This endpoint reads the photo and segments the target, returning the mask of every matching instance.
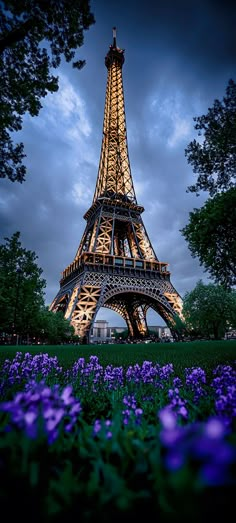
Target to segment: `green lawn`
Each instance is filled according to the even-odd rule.
[[[164,343],[142,344],[90,345],[73,346],[69,345],[49,346],[42,345],[34,346],[0,346],[0,365],[7,358],[14,358],[16,351],[29,352],[32,354],[47,353],[51,356],[57,356],[60,363],[66,368],[71,366],[78,358],[83,357],[88,360],[90,355],[97,355],[101,364],[104,366],[111,364],[115,366],[126,366],[137,363],[141,364],[145,360],[159,363],[162,365],[172,363],[177,373],[181,373],[185,367],[199,366],[210,372],[215,367],[219,364],[231,364],[236,361],[236,340],[219,341],[200,341],[180,343]]]

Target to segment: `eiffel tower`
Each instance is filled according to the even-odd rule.
[[[142,220],[143,207],[137,203],[131,172],[128,152],[122,71],[124,60],[124,51],[116,45],[116,28],[113,28],[113,41],[105,58],[105,64],[108,71],[103,128],[103,135],[97,180],[92,204],[84,216],[87,224],[73,262],[63,271],[59,290],[49,309],[55,312],[62,311],[84,343],[89,343],[91,330],[98,311],[103,306],[120,314],[126,322],[130,337],[145,337],[148,333],[146,317],[149,308],[154,310],[164,319],[176,338],[176,326],[182,315],[182,300],[170,281],[170,274],[167,263],[159,261],[155,253]]]

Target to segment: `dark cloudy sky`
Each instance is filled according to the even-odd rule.
[[[25,117],[23,130],[17,137],[25,143],[28,173],[23,185],[0,179],[0,243],[17,231],[21,231],[21,242],[25,248],[35,251],[47,283],[46,304],[50,304],[58,290],[62,270],[73,260],[86,224],[83,215],[91,205],[96,181],[100,154],[107,73],[104,63],[104,57],[112,41],[112,27],[117,26],[117,45],[126,50],[123,74],[129,154],[134,185],[139,204],[144,206],[143,220],[159,260],[169,263],[172,284],[182,296],[193,289],[200,278],[210,281],[197,260],[192,258],[180,230],[188,221],[189,211],[202,205],[207,195],[196,196],[186,192],[187,186],[194,183],[195,177],[183,153],[187,144],[197,136],[192,117],[205,114],[216,98],[223,99],[229,78],[236,80],[236,8],[228,0],[162,0],[158,1],[110,0],[95,0],[90,3],[97,22],[85,33],[84,45],[79,49],[79,57],[86,60],[86,65],[81,72],[64,63],[56,72],[60,78],[60,89],[43,100],[43,108],[37,118]],[[115,313],[101,309],[96,319],[108,319],[111,325],[124,325],[123,320]],[[163,323],[155,313],[149,312],[148,321],[151,325]]]

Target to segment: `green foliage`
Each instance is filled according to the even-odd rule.
[[[115,339],[119,340],[120,339],[124,340],[128,338],[129,333],[128,329],[123,330],[125,331],[120,332],[116,332],[114,333]]]
[[[236,290],[228,291],[223,286],[210,284],[204,285],[200,279],[193,291],[186,293],[183,299],[183,314],[189,331],[207,338],[213,337],[216,339],[220,339],[230,327],[236,328]]]
[[[199,190],[208,191],[211,197],[218,192],[225,191],[235,186],[236,168],[236,84],[231,78],[226,89],[226,94],[222,101],[215,100],[212,108],[209,108],[207,115],[194,118],[195,126],[199,136],[204,136],[202,144],[194,140],[188,145],[185,151],[185,155],[188,161],[193,167],[193,172],[198,174],[197,183],[187,188],[189,191],[199,193]]]
[[[74,328],[70,325],[69,320],[65,319],[62,312],[54,313],[48,310],[44,303],[44,290],[46,286],[46,282],[41,276],[43,272],[41,268],[38,267],[36,254],[23,248],[20,241],[20,232],[15,232],[10,239],[5,237],[5,244],[0,245],[0,331],[26,339],[29,338],[56,344],[73,339],[74,332]]]
[[[187,327],[185,321],[182,319],[181,319],[179,315],[175,314],[173,317],[173,320],[171,324],[170,322],[169,328],[170,326],[173,335],[176,340],[177,341],[182,339],[187,333]]]
[[[199,136],[205,137],[200,143],[195,140],[191,142],[185,150],[185,154],[189,163],[193,166],[193,172],[198,175],[196,184],[189,186],[187,191],[194,192],[198,195],[200,190],[208,191],[211,199],[207,200],[204,206],[199,209],[195,209],[190,213],[189,222],[181,231],[187,242],[193,257],[199,256],[200,263],[210,274],[216,283],[220,283],[229,288],[236,284],[236,204],[236,190],[235,186],[236,166],[236,84],[231,78],[226,89],[226,94],[222,101],[215,100],[212,108],[208,109],[207,115],[194,118],[195,126]]]
[[[227,192],[215,195],[212,199],[207,200],[205,204],[202,208],[193,210],[189,216],[189,223],[180,231],[187,242],[193,257],[198,257],[200,262],[213,278],[215,282],[220,283],[227,287],[230,287],[236,284],[236,188],[231,188]]]
[[[34,327],[34,334],[41,342],[43,341],[52,344],[57,344],[65,342],[73,338],[74,332],[74,328],[70,324],[69,320],[65,319],[62,312],[54,313],[47,308],[49,307],[43,307],[40,311],[37,317],[37,323]]]
[[[37,116],[42,106],[41,99],[46,96],[48,92],[54,92],[58,90],[58,78],[53,75],[51,70],[59,67],[63,56],[67,62],[73,61],[73,67],[80,69],[86,61],[76,59],[75,52],[83,44],[84,33],[94,22],[94,17],[90,10],[90,0],[62,0],[58,1],[52,0],[45,1],[39,0],[9,0],[1,2],[0,17],[1,34],[0,39],[0,142],[1,151],[0,177],[20,182],[24,181],[26,169],[22,162],[25,155],[22,143],[15,145],[12,139],[11,133],[22,129],[22,116],[27,112],[32,116]]]
[[[57,357],[60,364],[66,369],[70,368],[79,357],[85,358],[85,361],[89,361],[90,356],[96,354],[103,366],[109,365],[120,366],[126,368],[130,365],[137,363],[141,365],[143,361],[152,361],[164,365],[172,362],[176,371],[180,377],[184,377],[184,367],[203,366],[210,376],[213,367],[219,364],[231,364],[235,361],[236,339],[230,341],[220,340],[181,342],[176,342],[168,344],[163,343],[141,344],[135,345],[120,344],[108,345],[104,344],[100,345],[53,345],[25,346],[17,347],[23,353],[29,353],[33,355],[40,353],[45,353],[52,357]],[[6,358],[11,359],[16,355],[16,346],[0,346],[0,367]]]
[[[22,247],[20,240],[20,232],[15,232],[10,239],[5,237],[5,244],[0,245],[0,330],[11,333],[14,332],[19,334],[30,333],[34,326],[38,314],[44,304],[44,290],[46,286],[46,281],[41,277],[43,270],[37,266],[37,257],[35,253]]]

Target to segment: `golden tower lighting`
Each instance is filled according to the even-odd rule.
[[[107,81],[101,152],[96,185],[92,204],[84,216],[87,223],[77,251],[73,261],[63,272],[59,290],[50,307],[53,312],[63,311],[65,318],[69,319],[77,334],[88,344],[90,331],[100,307],[107,307],[120,314],[126,322],[130,336],[137,337],[144,336],[148,333],[146,317],[149,308],[155,310],[166,322],[176,336],[176,319],[182,318],[182,299],[171,283],[167,263],[158,260],[147,233],[141,215],[145,209],[137,202],[132,178],[128,152],[122,71],[124,60],[124,51],[116,45],[116,29],[113,27],[113,41],[105,58],[105,64],[107,68]]]

